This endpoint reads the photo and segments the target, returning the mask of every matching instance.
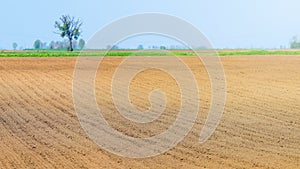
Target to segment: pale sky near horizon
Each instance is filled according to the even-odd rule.
[[[62,1],[58,0],[44,1],[33,0],[19,1],[14,1],[2,0],[1,5],[0,17],[3,19],[0,30],[0,49],[11,49],[13,41],[17,43],[19,47],[27,48],[31,48],[34,40],[39,39],[45,42],[49,42],[53,40],[62,40],[59,36],[53,33],[55,30],[53,26],[55,21],[63,14],[69,14],[80,18],[84,23],[82,36],[86,41],[98,30],[111,22],[128,15],[146,12],[158,12],[173,15],[182,18],[197,27],[212,43],[215,48],[278,48],[282,46],[288,47],[291,38],[295,35],[300,35],[300,1],[296,0],[228,0],[224,1],[216,0],[205,1],[201,0],[190,0],[186,1],[172,0],[151,0],[141,0],[137,1],[131,0],[112,0],[108,1],[90,0],[82,1],[72,0],[66,0]]]

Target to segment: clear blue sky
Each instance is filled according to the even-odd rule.
[[[32,47],[33,41],[37,39],[47,42],[60,39],[54,32],[54,21],[58,19],[62,14],[69,14],[80,18],[84,21],[83,32],[83,38],[88,39],[98,30],[112,21],[122,17],[138,13],[147,12],[159,12],[174,15],[184,19],[193,24],[207,36],[216,48],[279,48],[280,45],[288,46],[290,39],[295,35],[300,35],[300,0],[228,0],[224,1],[220,0],[189,0],[185,1],[181,0],[109,0],[102,1],[98,0],[87,0],[83,1],[75,0],[61,0],[41,1],[37,0],[15,1],[2,0],[0,15],[1,20],[0,35],[0,50],[5,48],[12,49],[12,42],[17,42],[19,47],[28,48]]]

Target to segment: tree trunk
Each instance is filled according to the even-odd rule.
[[[69,51],[73,51],[73,49],[72,38],[69,38],[69,44],[70,42]]]

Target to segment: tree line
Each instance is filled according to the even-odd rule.
[[[70,43],[69,41],[65,39],[62,41],[51,41],[50,43],[44,42],[40,41],[42,40],[36,39],[33,44],[33,48],[37,50],[42,49],[53,49],[66,50],[70,50]],[[85,41],[82,39],[77,40],[79,41],[73,40],[72,41],[72,51],[73,49],[77,49],[79,50],[83,49],[85,45]]]
[[[78,39],[81,35],[81,27],[84,23],[79,19],[77,19],[68,15],[62,15],[59,19],[58,21],[55,21],[54,26],[56,30],[56,34],[63,38],[67,38],[62,41],[51,41],[48,45],[47,43],[40,40],[39,39],[35,41],[33,45],[34,49],[67,49],[68,51],[72,51],[75,49],[83,49],[85,45],[85,41],[82,39]],[[300,43],[298,40],[297,36],[294,36],[290,42],[290,48],[293,49],[300,49]],[[14,42],[12,45],[14,50],[16,50],[18,46],[18,44]],[[144,47],[140,44],[137,48],[139,49],[143,49]],[[166,47],[161,45],[160,49],[166,49]],[[115,46],[114,45],[113,49],[116,48],[117,49],[119,47]]]
[[[54,26],[56,30],[54,33],[58,34],[63,38],[67,38],[62,41],[51,41],[49,44],[38,39],[34,41],[33,46],[33,48],[37,50],[42,49],[67,49],[68,51],[72,51],[75,49],[83,49],[85,45],[85,41],[82,39],[78,39],[81,35],[81,27],[83,23],[81,20],[75,18],[68,15],[62,15],[59,19],[59,21],[55,21]],[[18,46],[18,45],[15,41],[12,45],[13,49],[16,50]]]

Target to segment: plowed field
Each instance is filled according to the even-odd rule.
[[[240,57],[221,57],[225,72],[227,85],[227,98],[224,113],[219,125],[211,138],[202,145],[197,142],[210,105],[210,82],[204,67],[198,59],[191,57],[181,57],[192,70],[197,80],[200,94],[200,110],[196,123],[187,137],[174,148],[163,154],[153,157],[142,159],[130,159],[111,154],[97,146],[87,135],[81,127],[74,108],[72,94],[72,79],[76,58],[0,58],[0,168],[290,168],[294,169],[300,167],[300,56],[244,56]],[[122,60],[122,57],[111,57],[103,60],[96,77],[96,90],[97,102],[104,112],[105,117],[111,126],[127,135],[135,137],[148,137],[164,131],[175,119],[180,106],[180,98],[178,85],[169,75],[158,70],[150,70],[140,73],[133,80],[130,87],[130,97],[134,106],[140,110],[147,110],[149,106],[148,95],[153,88],[161,88],[169,99],[164,113],[161,119],[146,125],[142,125],[129,122],[118,114],[113,104],[110,91],[110,84],[114,70]],[[170,65],[170,69],[178,69],[170,63],[165,63]],[[133,64],[143,64],[142,60]]]

